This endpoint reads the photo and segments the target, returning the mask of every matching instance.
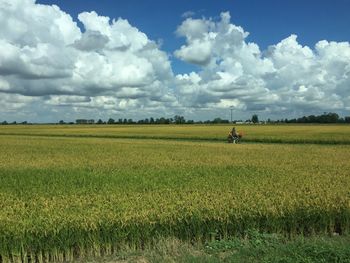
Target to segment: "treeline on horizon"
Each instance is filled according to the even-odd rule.
[[[274,120],[268,119],[265,121],[260,121],[257,114],[252,115],[252,118],[244,121],[242,120],[233,120],[232,122],[226,119],[216,118],[212,120],[200,121],[186,120],[184,116],[176,115],[172,118],[167,118],[163,117],[159,118],[154,118],[152,117],[143,119],[136,121],[132,119],[122,118],[117,119],[109,118],[106,122],[99,118],[95,123],[95,119],[78,119],[74,122],[66,122],[62,120],[53,124],[58,124],[62,125],[67,124],[73,125],[74,124],[137,124],[202,124],[227,124],[231,123],[240,124],[255,124],[264,123],[269,124],[292,123],[313,123],[317,124],[346,123],[350,123],[350,116],[341,117],[336,113],[326,112],[320,115],[314,115],[304,116],[299,118]],[[3,125],[11,125],[22,124],[27,125],[32,123],[26,121],[20,122],[12,122],[2,121],[0,124]]]

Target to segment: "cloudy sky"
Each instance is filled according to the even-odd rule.
[[[245,119],[256,113],[262,118],[288,118],[331,111],[350,116],[350,15],[350,0],[271,1],[237,0],[201,1],[197,0],[162,1],[150,0],[106,1],[0,0],[0,101],[1,107],[0,120],[43,122],[71,121],[80,118],[122,118],[171,117],[178,113],[189,119],[204,120],[216,117],[230,119],[230,107],[234,107],[234,119]]]

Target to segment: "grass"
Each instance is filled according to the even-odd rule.
[[[181,246],[191,243],[200,245],[207,243],[209,247],[199,247],[199,253],[214,260],[219,256],[211,247],[241,243],[240,253],[254,251],[261,254],[260,247],[252,250],[252,243],[243,240],[265,240],[264,236],[253,237],[251,230],[278,236],[279,252],[287,244],[286,253],[299,244],[299,253],[304,253],[299,237],[340,234],[345,241],[350,229],[350,153],[348,145],[286,144],[245,144],[233,145],[220,142],[135,139],[121,139],[85,137],[77,138],[60,136],[66,134],[80,134],[76,126],[62,128],[68,130],[64,133],[51,126],[31,126],[27,129],[14,126],[8,130],[1,128],[1,133],[9,133],[12,128],[29,135],[0,135],[0,262],[20,262],[30,258],[35,261],[60,261],[101,256],[123,251],[154,251],[161,240],[177,240]],[[186,136],[177,134],[168,127],[160,127],[158,133],[142,126],[147,136],[162,136],[167,133],[178,138],[194,135],[194,129],[209,129],[199,134],[214,139],[214,126],[190,126]],[[87,126],[81,128],[82,134],[104,136],[120,129],[126,129],[128,136],[137,136],[135,130],[140,127],[114,127],[104,126],[99,130],[92,126],[90,131]],[[346,142],[347,126],[330,126],[329,129],[337,130],[337,136]],[[313,127],[316,138],[321,138],[319,126],[306,126],[309,130]],[[266,247],[265,262],[275,262],[268,258],[273,252]],[[266,129],[273,126],[248,126],[252,129]],[[290,135],[280,134],[280,140],[284,136],[296,138],[295,131]],[[186,133],[186,127],[176,127],[178,132]],[[237,255],[230,252],[227,261],[233,260]],[[288,126],[275,126],[280,132]],[[218,129],[228,129],[228,126],[217,126]],[[53,133],[56,137],[40,136]],[[305,250],[310,256],[313,251]],[[298,130],[300,126],[290,126]]]
[[[207,242],[204,244],[193,244],[173,238],[164,239],[157,241],[153,247],[142,250],[132,250],[126,247],[121,251],[109,256],[89,259],[87,262],[153,262],[157,263],[170,262],[196,262],[200,263],[204,262],[209,263],[223,262],[258,263],[276,262],[285,263],[350,263],[350,258],[349,237],[339,236],[331,237],[325,236],[321,236],[309,238],[303,238],[287,239],[281,235],[271,234],[262,234],[258,232],[250,231],[242,238],[234,238]]]

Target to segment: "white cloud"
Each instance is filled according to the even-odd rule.
[[[340,111],[345,112],[350,110],[350,42],[331,42],[324,40],[318,42],[314,47],[302,46],[297,40],[297,35],[292,35],[262,51],[257,44],[248,41],[249,34],[243,28],[232,23],[229,12],[221,13],[219,20],[210,18],[193,19],[193,13],[184,13],[185,20],[177,28],[176,35],[185,39],[185,43],[173,52],[176,58],[196,65],[199,70],[174,76],[170,59],[166,52],[162,51],[157,43],[149,39],[147,35],[131,25],[125,18],[114,19],[98,15],[95,11],[79,13],[78,18],[84,28],[82,32],[72,17],[56,6],[38,4],[33,0],[0,0],[0,102],[4,107],[1,118],[9,117],[14,118],[27,116],[33,120],[44,120],[49,121],[65,118],[72,119],[91,116],[100,117],[120,114],[135,118],[164,115],[184,114],[196,119],[212,118],[228,112],[228,107],[233,106],[241,114],[254,112],[279,115],[290,114],[294,111],[307,112]]]
[[[181,16],[182,18],[186,18],[191,17],[195,15],[195,12],[191,11],[188,11],[184,12]]]
[[[87,30],[82,36],[82,37],[74,42],[74,47],[81,50],[86,51],[97,51],[103,49],[109,41],[108,37],[100,33],[99,31]]]
[[[0,102],[2,106],[2,111],[7,111],[9,112],[16,111],[29,104],[38,100],[37,98],[33,97],[24,96],[16,94],[12,94],[0,93]]]
[[[117,102],[128,98],[137,102],[129,102],[124,105],[137,105],[147,108],[147,104],[153,105],[153,101],[159,103],[164,98],[164,105],[168,103],[170,96],[176,101],[169,86],[172,80],[173,75],[168,55],[159,49],[156,43],[151,40],[143,33],[123,19],[112,20],[108,17],[100,16],[95,12],[86,12],[79,14],[78,18],[83,24],[85,31],[81,31],[70,15],[64,12],[57,6],[53,6],[36,4],[34,0],[0,0],[0,21],[2,26],[0,31],[0,91],[25,96],[42,96],[41,101],[47,100],[47,95],[52,95],[45,105],[67,105],[66,100],[73,107],[89,104],[91,108],[106,102],[100,98],[109,97]],[[73,101],[80,96],[89,98],[89,101],[79,102]]]
[[[294,111],[304,112],[317,111],[321,112],[330,110],[343,111],[349,107],[348,97],[350,92],[350,47],[348,42],[339,43],[335,42],[320,41],[312,48],[299,44],[296,35],[292,35],[262,52],[257,44],[247,41],[248,34],[242,28],[231,23],[229,13],[222,13],[218,22],[211,19],[196,19],[188,18],[178,27],[177,34],[186,38],[186,44],[174,52],[175,56],[187,62],[199,65],[202,69],[198,72],[176,76],[178,90],[182,103],[188,107],[208,108],[207,107],[227,109],[231,104],[238,111],[257,112],[277,115],[283,113],[289,114]],[[191,98],[187,97],[191,92]]]

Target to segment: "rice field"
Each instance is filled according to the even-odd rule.
[[[347,235],[350,231],[350,169],[349,126],[336,126],[239,126],[238,130],[245,130],[246,140],[262,138],[264,142],[271,142],[270,137],[283,143],[245,143],[234,145],[218,141],[225,138],[230,126],[63,126],[9,126],[0,128],[0,262],[27,262],[68,261],[74,258],[106,255],[126,246],[138,248],[150,247],[160,238],[172,237],[198,242],[243,235],[249,229],[292,236],[300,235],[333,234]],[[326,144],[330,133],[337,145]],[[189,140],[197,136],[206,140]]]
[[[225,141],[228,133],[231,129],[233,125],[10,125],[6,126],[0,126],[0,135],[21,135],[44,136],[88,137],[106,138],[155,139],[194,140],[215,141]],[[345,144],[350,144],[350,125],[312,125],[235,125],[238,131],[243,132],[245,142],[290,143]]]

